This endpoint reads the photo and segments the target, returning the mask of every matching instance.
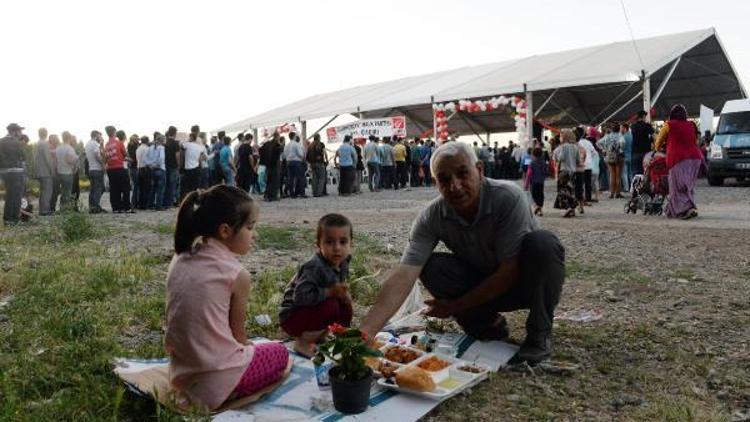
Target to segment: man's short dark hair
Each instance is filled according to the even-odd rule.
[[[166,133],[167,136],[172,137],[176,136],[177,132],[177,128],[174,126],[169,126],[169,127]]]
[[[350,235],[349,237],[351,241],[353,238],[353,226],[350,220],[346,217],[340,214],[334,213],[323,215],[318,222],[316,233],[316,243],[319,243],[323,234],[324,230],[331,227],[349,228]]]
[[[110,137],[114,136],[116,133],[116,128],[113,126],[106,126],[105,129],[105,133]]]
[[[643,110],[641,110],[637,112],[637,116],[638,118],[642,118],[646,116],[647,114],[647,112]]]
[[[199,125],[193,125],[191,128],[191,133],[196,133],[196,135],[199,131],[200,133],[200,129]]]
[[[100,132],[96,130],[92,130],[90,134],[90,135],[92,139],[96,138],[97,135],[100,135]]]

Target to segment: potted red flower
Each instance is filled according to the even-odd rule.
[[[329,378],[331,386],[334,406],[339,412],[352,414],[364,412],[368,405],[373,372],[365,363],[365,357],[371,356],[373,357],[382,356],[381,352],[369,346],[366,334],[357,329],[344,327],[338,324],[329,325],[329,337],[327,341],[318,345],[318,351],[314,359],[315,365],[321,365],[327,358],[334,364],[329,371]]]

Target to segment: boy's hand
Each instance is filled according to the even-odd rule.
[[[344,305],[349,305],[347,306],[352,307],[352,301],[353,301],[351,296],[347,290],[345,294],[340,297],[339,296],[339,301]]]
[[[344,296],[348,296],[348,286],[343,283],[338,283],[328,289],[328,297],[335,298],[343,298]]]

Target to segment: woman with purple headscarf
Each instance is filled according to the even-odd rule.
[[[668,203],[665,211],[668,218],[677,218],[688,219],[698,216],[694,198],[694,187],[702,166],[705,165],[701,152],[697,145],[696,130],[695,124],[687,120],[687,111],[683,105],[677,104],[672,107],[669,120],[664,125],[657,137],[654,148],[658,151],[666,144],[669,191]]]

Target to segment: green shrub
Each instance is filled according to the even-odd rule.
[[[80,212],[66,211],[55,220],[56,225],[62,234],[63,240],[70,243],[79,242],[94,237],[95,233],[94,227],[87,214]]]

